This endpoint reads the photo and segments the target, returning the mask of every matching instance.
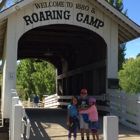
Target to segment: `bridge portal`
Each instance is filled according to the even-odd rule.
[[[2,13],[1,12],[0,21],[0,30],[2,33],[0,43],[0,56],[2,60],[3,66],[2,96],[2,118],[10,118],[10,102],[11,98],[10,91],[16,88],[16,61],[26,58],[35,58],[45,60],[50,62],[57,68],[57,94],[62,95],[78,95],[81,88],[87,88],[90,95],[98,95],[115,90],[108,87],[108,79],[117,79],[118,65],[118,45],[136,38],[140,36],[140,27],[126,17],[105,1],[101,0],[52,0],[37,1],[31,0],[25,0],[15,5]]]

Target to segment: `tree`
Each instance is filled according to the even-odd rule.
[[[122,68],[123,61],[124,63],[126,59],[125,58],[126,53],[125,55],[126,47],[126,43],[119,45],[118,50],[118,70],[121,70]]]
[[[7,1],[8,0],[2,0],[0,4],[0,10],[4,7]]]
[[[140,53],[138,53],[136,57],[139,57],[140,55]]]
[[[28,97],[32,97],[35,93],[39,96],[40,100],[44,94],[54,94],[55,92],[55,68],[49,63],[45,61],[43,61],[40,63],[36,63],[35,59],[24,59],[26,60],[21,60],[21,61],[17,67],[17,88],[18,92],[20,95],[21,97],[21,94],[24,94],[24,96],[23,98],[27,100]]]
[[[1,1],[0,4],[0,11],[5,9],[6,8],[7,8],[13,5],[14,4],[18,3],[19,2],[23,0],[0,0]]]
[[[134,94],[140,93],[140,57],[135,58],[137,59],[131,58],[130,58],[124,63],[123,64],[123,69],[119,71],[118,75],[119,77],[120,82],[119,80],[119,82],[121,86],[121,88],[127,92],[127,93]]]
[[[118,48],[118,71],[122,69],[122,65],[125,60],[125,55],[126,47],[126,43],[119,45]],[[116,8],[118,10],[121,12],[123,11],[123,0],[106,0],[106,1]],[[122,13],[125,15],[127,15],[127,9]]]

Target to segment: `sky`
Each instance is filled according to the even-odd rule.
[[[124,7],[124,11],[125,9],[129,9],[128,10],[127,14],[130,19],[134,22],[140,26],[140,0],[123,0]],[[129,58],[132,57],[136,58],[137,54],[140,53],[140,38],[133,40],[129,42],[128,41],[126,45],[126,49],[125,54],[126,52],[125,58]]]

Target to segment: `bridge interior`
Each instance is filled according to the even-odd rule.
[[[18,60],[29,58],[35,58],[39,61],[44,60],[49,62],[53,64],[56,68],[58,73],[57,82],[57,93],[60,95],[75,95],[79,95],[80,89],[84,87],[88,89],[89,95],[105,93],[106,89],[106,67],[107,47],[105,41],[99,35],[94,32],[84,28],[76,26],[69,25],[65,25],[56,25],[42,26],[31,30],[25,33],[20,39],[18,43],[18,52],[17,56]]]

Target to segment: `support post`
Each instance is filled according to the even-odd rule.
[[[103,128],[104,140],[118,140],[118,117],[116,116],[104,116],[103,121],[104,119],[103,125],[104,123]]]
[[[13,113],[14,107],[18,102],[19,98],[18,97],[14,97],[16,93],[12,93],[11,96],[11,101],[12,99],[11,103],[11,107],[10,118],[10,140],[14,140],[13,137],[14,125],[13,121],[14,117],[14,111]]]

